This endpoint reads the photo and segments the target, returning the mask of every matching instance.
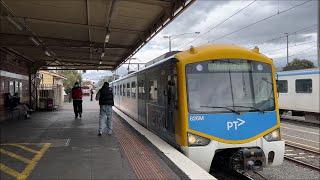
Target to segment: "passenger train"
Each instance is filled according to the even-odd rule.
[[[278,79],[277,84],[278,82],[279,104],[280,112],[286,112],[291,111],[292,115],[301,116],[305,116],[305,120],[313,123],[320,124],[320,83],[319,85],[320,79],[320,70],[316,68],[308,69],[288,71],[277,72]]]
[[[192,160],[207,171],[214,170],[218,167],[224,167],[241,172],[252,170],[260,170],[264,167],[278,165],[283,162],[284,152],[284,141],[281,140],[279,110],[277,99],[275,68],[271,59],[259,53],[259,49],[255,48],[251,50],[233,45],[206,45],[198,47],[192,47],[188,50],[174,54],[169,57],[165,55],[153,60],[151,64],[144,69],[130,74],[111,83],[114,93],[115,107],[122,111],[139,123],[156,134],[183,153]]]

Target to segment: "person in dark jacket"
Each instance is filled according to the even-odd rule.
[[[72,89],[72,95],[73,103],[75,118],[78,118],[78,115],[81,119],[82,115],[82,90],[78,82],[77,81],[74,85],[74,87]]]
[[[90,93],[90,97],[91,95],[90,100],[91,101],[93,101],[93,96],[94,92],[92,88],[91,87]]]
[[[110,136],[112,133],[112,106],[114,105],[113,96],[113,92],[111,87],[109,87],[109,83],[107,82],[105,82],[101,89],[100,89],[96,95],[96,100],[99,100],[100,109],[99,120],[99,129],[98,136],[101,136],[103,132],[107,132]]]

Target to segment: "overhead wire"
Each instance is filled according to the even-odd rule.
[[[187,43],[182,45],[183,46],[179,46],[181,47],[185,46],[195,41],[201,37],[207,34],[212,30],[218,27],[233,17],[238,14],[242,11],[247,8],[255,2],[258,0],[255,0],[251,2],[245,6],[234,13],[230,16],[219,23],[218,24],[211,27],[205,32],[200,34],[192,40]]]
[[[288,57],[297,56],[295,55],[305,54],[307,52],[315,50],[313,49],[317,47],[316,46],[312,46],[314,47],[310,47],[303,50],[297,52],[288,56]]]
[[[300,59],[304,59],[308,57],[315,57],[318,55],[316,54],[312,54],[310,55],[306,55],[302,57],[300,57]],[[277,61],[281,59],[285,59],[287,57],[285,56],[280,56],[282,57],[271,58],[276,61]],[[288,57],[297,56],[303,55],[306,53],[298,53],[300,54],[295,54],[291,56]]]
[[[290,47],[294,47],[303,45],[313,43],[317,42],[316,41],[315,39],[314,41],[310,41],[297,44],[289,46],[288,45],[289,49]],[[267,51],[262,52],[265,53],[267,53],[273,51],[277,51],[282,50],[287,48],[287,47],[283,47],[283,48],[272,49]]]
[[[313,0],[310,0],[306,1],[302,2],[304,3],[300,3],[289,8],[279,12],[279,13],[274,14],[259,20],[253,23],[247,25],[241,28],[226,34],[219,37],[215,39],[210,41],[211,42],[213,42],[224,38],[238,32],[250,27],[254,25],[267,20],[284,13],[296,8],[305,4],[312,1]]]
[[[313,50],[315,50],[313,49],[317,47],[315,46],[311,46],[295,53],[288,56],[289,57],[296,56],[296,55],[305,54],[305,53],[310,51]],[[273,59],[279,58],[288,57],[286,56],[280,56],[282,57],[277,57]]]
[[[309,31],[317,28],[317,24],[314,24],[314,25],[302,28],[290,33],[287,34],[290,35],[297,34],[299,31],[299,34],[303,32]],[[249,45],[251,46],[259,44],[263,44],[267,42],[273,41],[286,37],[286,35],[283,35],[273,38],[265,40],[261,42],[257,42],[251,44],[253,45]]]

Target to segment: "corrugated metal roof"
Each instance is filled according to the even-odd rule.
[[[113,70],[129,57],[135,53],[145,44],[158,32],[170,22],[195,0],[83,0],[48,0],[44,1],[36,0],[30,0],[26,1],[18,0],[1,0],[0,12],[1,16],[0,27],[0,44],[2,49],[14,52],[27,59],[33,61],[35,66],[44,69],[48,67],[55,67],[59,69],[96,69]],[[105,44],[105,39],[108,34],[109,39]]]

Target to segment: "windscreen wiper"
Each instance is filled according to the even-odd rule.
[[[234,106],[232,107],[237,107],[250,108],[263,113],[266,112],[264,110],[251,106]]]
[[[240,112],[233,109],[227,106],[199,106],[201,107],[214,108],[221,108],[226,109],[234,113],[239,114],[240,114]]]

